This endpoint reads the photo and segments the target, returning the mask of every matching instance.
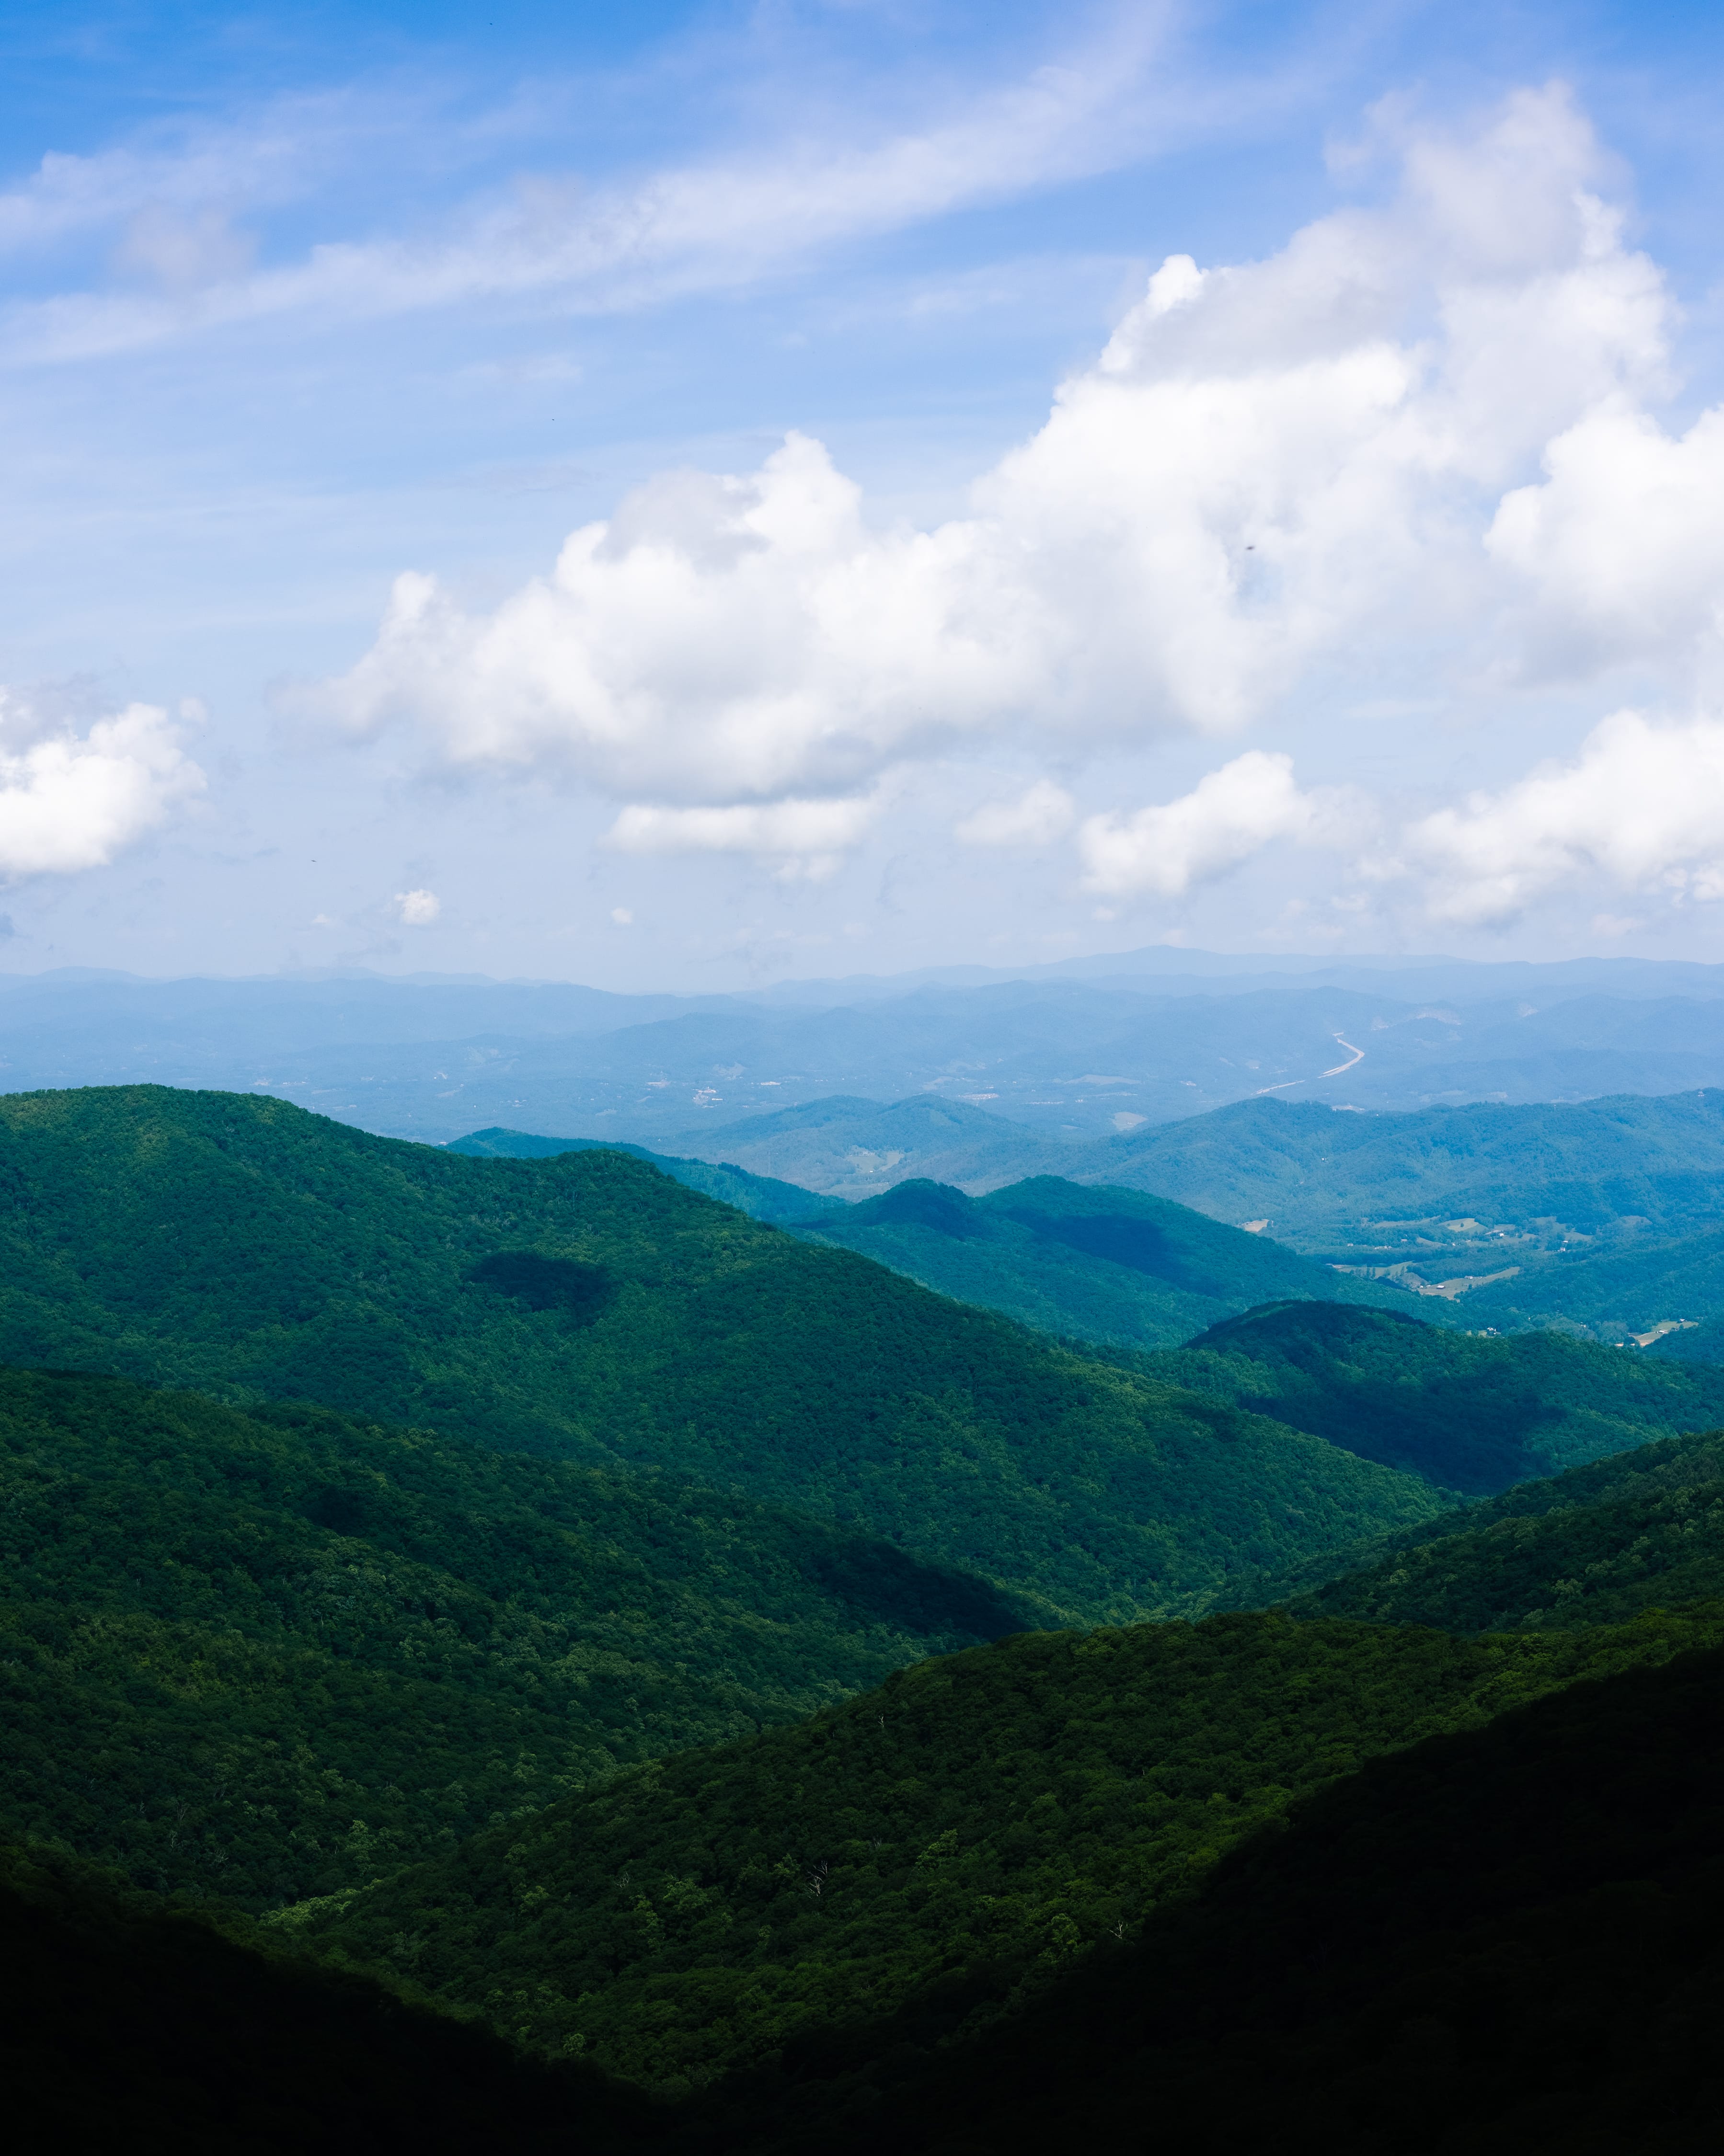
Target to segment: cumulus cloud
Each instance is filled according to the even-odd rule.
[[[1665,393],[1670,304],[1656,268],[1623,244],[1619,218],[1596,192],[1599,150],[1567,95],[1523,92],[1469,135],[1404,131],[1398,190],[1387,206],[1326,216],[1265,261],[1205,270],[1184,255],[1164,262],[1096,362],[1062,387],[1046,425],[977,485],[969,513],[931,530],[871,526],[857,490],[816,441],[795,434],[752,474],[665,474],[569,538],[553,570],[484,614],[469,613],[429,575],[401,577],[373,649],[322,700],[359,733],[406,721],[442,762],[469,767],[561,768],[623,798],[726,809],[859,792],[891,767],[982,742],[1114,750],[1172,728],[1222,737],[1290,709],[1315,678],[1364,699],[1480,678],[1511,632],[1532,644],[1562,633],[1537,583],[1565,506],[1520,506],[1543,460],[1557,487],[1567,442],[1611,420],[1644,429],[1646,401]]]
[[[1525,588],[1534,639],[1528,662],[1536,671],[1559,675],[1636,659],[1673,662],[1677,678],[1706,680],[1718,661],[1724,610],[1724,410],[1706,411],[1684,434],[1673,435],[1624,399],[1612,398],[1554,439],[1544,454],[1545,478],[1505,495],[1486,536],[1487,549]]]
[[[1663,726],[1625,710],[1596,727],[1572,762],[1550,763],[1498,793],[1476,793],[1460,808],[1443,809],[1413,826],[1406,834],[1405,863],[1431,879],[1430,909],[1435,917],[1464,926],[1497,926],[1511,921],[1536,900],[1598,874],[1624,890],[1661,889],[1666,896],[1724,898],[1724,723],[1710,718]]]
[[[428,889],[417,888],[395,894],[391,902],[398,920],[404,927],[423,928],[435,926],[442,909],[440,898]]]
[[[961,843],[975,845],[1044,848],[1065,837],[1076,820],[1076,805],[1066,790],[1045,779],[1032,785],[1016,802],[986,804],[955,826],[955,835]]]
[[[0,874],[14,877],[82,870],[104,865],[167,820],[175,807],[205,788],[204,774],[184,753],[182,730],[162,708],[134,702],[115,716],[94,722],[85,734],[50,724],[22,697],[0,689]]]
[[[1086,819],[1077,834],[1085,889],[1101,895],[1123,896],[1147,893],[1173,897],[1239,865],[1275,839],[1310,839],[1322,827],[1323,814],[1315,796],[1301,791],[1294,782],[1290,757],[1249,752],[1206,776],[1190,793],[1166,804],[1148,806],[1130,815],[1100,814]]]

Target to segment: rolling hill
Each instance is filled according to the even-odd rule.
[[[1296,1248],[1342,1255],[1342,1246],[1414,1251],[1403,1231],[1459,1219],[1532,1230],[1542,1220],[1569,1232],[1539,1238],[1537,1245],[1597,1235],[1623,1222],[1644,1221],[1672,1233],[1710,1225],[1724,1187],[1724,1091],[1711,1090],[1658,1096],[1619,1096],[1572,1104],[1470,1104],[1408,1113],[1347,1114],[1323,1106],[1265,1100],[1239,1102],[1198,1119],[1134,1132],[1089,1147],[1065,1172],[1074,1178],[1147,1188],[1224,1219],[1261,1217]],[[1451,1243],[1438,1232],[1432,1249],[1470,1248],[1472,1238]]]
[[[1035,1598],[1051,1621],[1118,1620],[1198,1607],[1239,1577],[1433,1514],[1439,1501],[1419,1481],[1230,1407],[1068,1355],[995,1317],[965,1308],[847,1251],[814,1248],[687,1189],[641,1162],[604,1150],[541,1160],[475,1159],[368,1135],[267,1099],[136,1088],[0,1097],[0,1358],[16,1363],[114,1373],[229,1400],[309,1399],[357,1417],[634,1473],[659,1472],[806,1513]]]
[[[1584,1676],[1647,1665],[1724,1636],[1724,1612],[1613,1630],[1467,1640],[1418,1628],[1291,1620],[1277,1613],[1086,1634],[1035,1634],[919,1666],[794,1729],[672,1759],[476,1837],[451,1855],[279,1920],[318,1950],[420,1983],[444,2000],[485,2011],[506,2034],[543,2055],[583,2057],[673,2094],[765,2060],[801,2036],[884,2027],[921,2003],[948,2027],[1022,2005],[1102,1943],[1135,1934],[1157,1904],[1178,1900],[1222,1852],[1373,1755],[1461,1727]]]
[[[1505,1493],[1455,1515],[1445,1533],[1390,1537],[1361,1565],[1290,1595],[1285,1606],[1301,1616],[1345,1615],[1383,1624],[1428,1625],[1466,1633],[1619,1624],[1650,1609],[1709,1603],[1724,1609],[1724,1438],[1716,1430],[1689,1438],[1665,1440]]]
[[[1133,1366],[1172,1383],[1217,1394],[1367,1456],[1419,1473],[1444,1486],[1478,1496],[1638,1446],[1652,1437],[1724,1425],[1724,1368],[1660,1361],[1547,1331],[1499,1338],[1439,1329],[1401,1314],[1306,1301],[1271,1305],[1219,1322],[1180,1350],[1134,1359]]]
[[[1715,1223],[1724,1194],[1724,1091],[1511,1106],[1478,1102],[1403,1114],[1344,1112],[1322,1104],[1258,1098],[1089,1143],[1061,1145],[977,1106],[923,1097],[891,1106],[845,1098],[813,1103],[711,1132],[711,1143],[757,1175],[781,1175],[851,1200],[880,1192],[888,1181],[938,1180],[975,1197],[989,1197],[1015,1181],[1046,1178],[1156,1195],[1234,1226],[1249,1222],[1296,1252],[1345,1273],[1388,1306],[1403,1291],[1430,1317],[1501,1330],[1557,1325],[1614,1342],[1724,1317],[1724,1263]],[[1711,1356],[1698,1343],[1669,1352]]]
[[[698,1144],[703,1158],[719,1156],[758,1175],[780,1177],[832,1198],[850,1200],[876,1195],[899,1181],[915,1179],[953,1183],[975,1194],[1043,1173],[1065,1174],[1083,1148],[960,1099],[923,1094],[890,1103],[857,1096],[839,1095],[681,1134],[685,1143]]]
[[[354,1883],[634,1762],[780,1723],[870,1686],[905,1661],[1036,1622],[1034,1614],[988,1584],[918,1563],[894,1548],[731,1496],[353,1423],[315,1408],[274,1407],[251,1414],[113,1378],[0,1369],[0,1815],[15,1829],[54,1838],[151,1887],[256,1908]]]
[[[1160,1911],[1137,1942],[1104,1953],[1021,2016],[962,2041],[962,1999],[875,2028],[814,2039],[733,2091],[704,2145],[761,2156],[817,2148],[840,2156],[887,2147],[915,2156],[1042,2156],[1048,2149],[1177,2149],[1187,2156],[1270,2149],[1290,2156],[1707,2156],[1724,2110],[1716,2034],[1724,2001],[1724,1881],[1717,1862],[1724,1768],[1724,1653],[1716,1649],[1564,1689],[1489,1722],[1383,1757],[1296,1806],[1285,1830],[1262,1833],[1223,1861],[1194,1900]]]
[[[850,1207],[787,1223],[798,1236],[854,1250],[949,1296],[997,1311],[1054,1335],[1102,1344],[1155,1348],[1173,1346],[1224,1318],[1275,1297],[1322,1298],[1389,1308],[1414,1306],[1415,1299],[1392,1284],[1355,1280],[1305,1259],[1265,1236],[1250,1234],[1151,1194],[1042,1176],[972,1198],[953,1187],[914,1180]],[[1453,1323],[1448,1306],[1438,1303],[1429,1315]]]
[[[461,1156],[482,1158],[545,1159],[574,1152],[613,1150],[647,1163],[673,1179],[758,1219],[783,1224],[821,1215],[830,1208],[818,1194],[791,1183],[752,1174],[734,1165],[655,1153],[644,1147],[601,1140],[562,1139],[497,1128],[472,1132],[449,1143],[445,1150]]]

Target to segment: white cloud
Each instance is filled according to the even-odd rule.
[[[402,577],[374,648],[324,698],[357,732],[407,720],[439,760],[459,767],[560,767],[618,796],[730,808],[859,790],[892,765],[983,740],[1095,750],[1178,729],[1222,736],[1286,710],[1318,671],[1371,701],[1470,682],[1497,656],[1509,625],[1528,626],[1526,569],[1507,560],[1513,501],[1543,455],[1576,429],[1663,393],[1670,305],[1655,269],[1622,245],[1619,218],[1589,189],[1600,158],[1588,127],[1561,90],[1519,94],[1471,135],[1406,134],[1400,193],[1386,208],[1341,211],[1306,228],[1267,261],[1203,270],[1183,255],[1165,262],[1095,365],[1063,386],[1046,426],[977,485],[972,513],[931,530],[870,527],[857,491],[816,442],[795,434],[752,475],[665,474],[567,541],[555,567],[485,616],[466,614],[430,576]]]
[[[1525,582],[1534,668],[1559,675],[1637,659],[1665,660],[1680,673],[1701,678],[1717,665],[1724,613],[1724,409],[1707,410],[1682,436],[1671,436],[1654,418],[1621,398],[1607,399],[1552,442],[1545,454],[1546,478],[1505,496],[1485,540],[1492,557]]]
[[[1496,794],[1475,793],[1460,809],[1444,809],[1414,825],[1405,835],[1404,865],[1421,870],[1431,879],[1430,910],[1436,918],[1465,926],[1506,925],[1539,898],[1596,875],[1622,888],[1710,900],[1724,897],[1724,722],[1700,718],[1684,724],[1655,725],[1641,714],[1625,710],[1596,727],[1572,762],[1548,764]]]
[[[1146,892],[1173,897],[1243,863],[1270,841],[1281,838],[1308,839],[1322,828],[1323,818],[1315,798],[1296,788],[1290,757],[1248,752],[1203,778],[1191,793],[1168,803],[1147,807],[1129,816],[1111,814],[1092,816],[1080,827],[1077,839],[1086,891],[1121,897]]]
[[[1054,843],[1068,834],[1077,817],[1073,797],[1052,782],[1043,780],[1033,784],[1018,801],[983,805],[956,826],[954,834],[962,843],[976,845],[1043,848]]]
[[[161,708],[134,702],[116,716],[92,723],[85,734],[48,726],[26,701],[0,690],[0,874],[13,876],[72,872],[102,866],[166,821],[176,806],[205,788],[204,774],[184,753],[181,730]]]
[[[441,901],[438,896],[428,889],[418,888],[395,894],[391,902],[401,923],[408,927],[429,927],[435,925],[441,914]]]
[[[856,798],[782,800],[769,803],[684,808],[637,804],[624,808],[606,835],[606,842],[621,850],[642,854],[741,853],[778,864],[781,876],[819,880],[832,874],[843,855],[861,842],[880,810],[879,796]]]

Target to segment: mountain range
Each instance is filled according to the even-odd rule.
[[[0,977],[0,1082],[11,1089],[142,1082],[269,1092],[384,1133],[443,1142],[485,1124],[603,1137],[706,1157],[709,1134],[734,1122],[844,1093],[886,1103],[921,1095],[988,1110],[1064,1147],[1256,1098],[1402,1111],[1465,1101],[1525,1102],[1691,1091],[1724,1084],[1724,1003],[1717,968],[1635,960],[1496,968],[1441,960],[1332,965],[1160,949],[1001,976],[977,969],[896,979],[803,982],[732,995],[626,995],[559,983],[310,975],[249,981],[152,981],[80,973]]]
[[[1142,2147],[1144,2120],[1193,2151],[1699,2150],[1716,2137],[1717,1680],[1724,1669],[1724,1365],[1588,1340],[1548,1324],[1494,1333],[1455,1322],[1469,1303],[1352,1273],[1165,1194],[1043,1176],[977,1191],[914,1178],[853,1205],[730,1165],[490,1130],[446,1147],[378,1137],[268,1098],[145,1086],[0,1096],[0,1926],[7,1940],[8,2104],[28,2132],[189,2148],[663,2151],[669,2156]],[[1594,1121],[1557,1144],[1480,1110],[1481,1146],[1401,1131],[1368,1172],[1511,1190],[1517,1160],[1598,1191],[1590,1250],[1542,1250],[1533,1281],[1701,1236],[1711,1106],[1679,1100],[1546,1111]],[[1360,1163],[1303,1133],[1391,1122],[1266,1102],[1191,1121],[1245,1124],[1290,1188],[1360,1190]]]
[[[1205,1241],[1211,1271],[1226,1247],[1230,1310],[1282,1293],[1376,1302],[1476,1331],[1556,1326],[1603,1341],[1707,1359],[1720,1353],[1724,1301],[1724,1241],[1711,1224],[1724,1198],[1724,1094],[1708,1092],[1511,1108],[1479,1104],[1401,1115],[1347,1115],[1315,1105],[1256,1101],[1059,1152],[983,1110],[921,1098],[887,1107],[848,1096],[783,1111],[712,1134],[722,1165],[649,1154],[670,1173],[795,1231],[847,1244],[946,1291],[1075,1337],[1157,1347],[1224,1314],[1167,1295],[1185,1284],[1178,1262],[1136,1259],[1081,1266],[1055,1235],[1013,1236],[1013,1188],[1101,1189],[1182,1204],[1182,1235]],[[537,1158],[595,1143],[490,1130],[458,1141],[452,1150]],[[908,1187],[945,1183],[947,1229],[972,1198],[984,1201],[967,1236],[941,1232]],[[1224,1225],[1231,1222],[1280,1250],[1280,1286]],[[808,1191],[844,1199],[822,1220]],[[1066,1195],[1065,1213],[1103,1202]],[[1105,1201],[1117,1212],[1138,1202],[1123,1194]]]

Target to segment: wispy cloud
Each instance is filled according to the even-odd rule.
[[[1190,131],[1195,110],[1157,70],[1167,11],[1129,9],[1061,59],[909,123],[856,114],[844,134],[788,118],[767,147],[733,150],[623,180],[589,186],[570,170],[514,178],[412,234],[322,240],[291,259],[158,290],[69,289],[17,304],[0,321],[0,353],[17,362],[87,358],[228,326],[289,316],[346,319],[553,293],[565,306],[601,312],[752,283],[805,263],[824,250],[1119,167]],[[293,198],[363,137],[400,126],[400,108],[344,105],[338,100],[284,105],[251,127],[213,131],[176,156],[121,149],[90,158],[49,157],[28,183],[0,198],[0,249],[23,249],[144,215],[185,222]]]

